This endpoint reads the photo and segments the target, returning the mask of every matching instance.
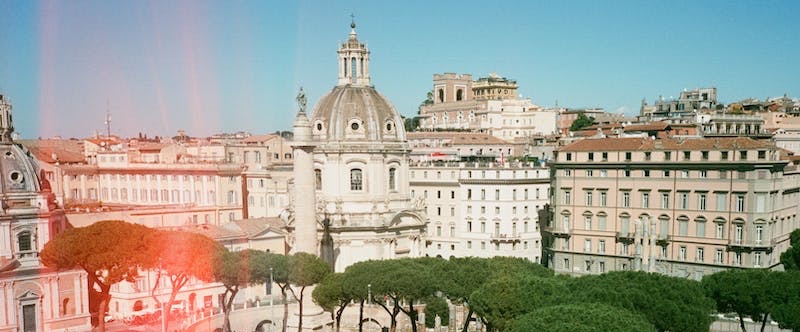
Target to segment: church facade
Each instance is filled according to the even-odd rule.
[[[358,40],[353,22],[349,38],[338,48],[338,84],[318,101],[309,117],[305,113],[304,96],[298,96],[300,110],[294,124],[294,192],[289,225],[293,250],[317,254],[329,261],[336,271],[342,271],[348,266],[360,261],[404,257],[417,257],[423,255],[427,221],[422,200],[412,200],[409,188],[409,149],[402,118],[392,104],[371,85],[369,67],[370,53],[367,47]]]
[[[63,209],[58,207],[48,181],[41,176],[38,164],[28,151],[12,139],[13,128],[10,103],[0,93],[0,200],[2,204],[0,208],[0,332],[12,331],[18,332],[91,330],[88,300],[88,285],[86,273],[78,270],[58,271],[43,266],[38,257],[46,242],[68,227]]]

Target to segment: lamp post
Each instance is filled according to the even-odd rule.
[[[271,267],[269,268],[270,276],[269,290],[270,292],[270,320],[271,322],[270,331],[274,331],[275,327],[274,309],[273,302],[274,295],[272,290],[273,284],[273,268]]]
[[[368,308],[371,315],[371,284],[368,284]],[[371,331],[371,325],[368,325],[368,331]]]

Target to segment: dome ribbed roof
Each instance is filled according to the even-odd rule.
[[[313,135],[320,141],[350,141],[354,142],[405,141],[405,133],[401,117],[392,104],[372,86],[363,86],[341,85],[333,88],[333,90],[321,98],[314,108],[311,118],[312,130]]]

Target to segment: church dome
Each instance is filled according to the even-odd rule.
[[[311,117],[311,131],[315,139],[319,141],[378,142],[404,142],[406,138],[402,119],[392,104],[371,85],[369,68],[370,52],[366,44],[360,42],[355,31],[355,23],[350,23],[351,31],[346,42],[341,43],[337,52],[338,58],[338,84],[316,104]]]
[[[12,121],[11,110],[11,105],[0,93],[0,193],[4,194],[8,196],[15,193],[34,193],[40,191],[39,167],[34,157],[25,149],[13,141],[12,134],[14,130]]]
[[[402,119],[392,104],[372,86],[340,85],[321,98],[314,108],[311,118],[312,132],[314,136],[321,140],[334,141],[405,141],[405,134]]]

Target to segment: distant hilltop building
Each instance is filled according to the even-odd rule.
[[[530,99],[521,98],[518,94],[517,81],[493,74],[473,81],[471,74],[446,73],[433,75],[433,101],[420,107],[420,121],[419,125],[422,130],[460,130],[484,133],[509,141],[522,140],[537,135],[547,135],[556,133],[556,122],[557,112],[553,110],[546,110],[532,103]]]
[[[706,109],[711,110],[717,108],[717,90],[714,86],[710,88],[701,88],[690,90],[685,90],[681,92],[678,99],[669,99],[665,100],[661,95],[653,105],[649,105],[644,99],[640,109],[640,116],[652,118],[666,118],[679,116],[685,114],[690,114],[694,111]]]

